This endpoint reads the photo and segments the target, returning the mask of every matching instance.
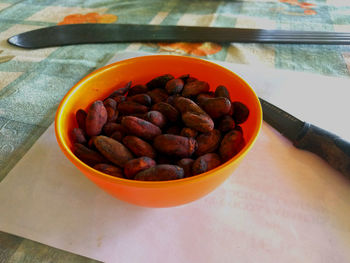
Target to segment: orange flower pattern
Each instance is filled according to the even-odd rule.
[[[312,8],[316,6],[315,4],[304,2],[299,2],[299,0],[279,0],[279,2],[284,3],[286,3],[292,6],[298,6],[303,9],[304,9],[304,14],[307,15],[314,15],[318,13],[314,10]]]
[[[73,24],[95,23],[112,23],[116,21],[117,21],[118,17],[116,15],[110,14],[99,14],[95,12],[91,12],[93,13],[81,14],[72,14],[65,17],[64,17],[63,21],[59,22],[58,25]]]
[[[202,43],[193,43],[181,42],[178,42],[174,43],[158,43],[162,50],[174,52],[182,54],[186,54],[198,56],[205,56],[214,54],[220,51],[222,48],[221,46],[215,43],[208,42]]]

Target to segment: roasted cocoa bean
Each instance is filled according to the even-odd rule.
[[[107,116],[107,122],[113,122],[117,120],[119,115],[119,112],[116,110],[108,106],[107,108],[106,106]]]
[[[116,101],[117,104],[122,102],[126,101],[126,97],[123,95],[117,95],[112,98],[112,99]]]
[[[240,124],[245,122],[248,118],[249,114],[249,110],[247,106],[244,104],[240,102],[237,101],[232,103],[233,105],[233,114],[232,114],[234,121],[235,119],[236,124]]]
[[[221,138],[221,132],[215,129],[210,132],[201,134],[196,137],[196,140],[198,144],[198,146],[195,152],[195,156],[199,156],[216,151],[220,144]]]
[[[219,154],[220,154],[222,161],[226,162],[227,161],[233,157],[243,148],[245,143],[244,142],[243,135],[241,131],[234,129],[225,135],[221,142],[219,150]]]
[[[203,93],[199,94],[196,98],[196,102],[201,108],[202,106],[202,105],[206,100],[211,98],[215,98],[215,95],[209,92],[205,93]]]
[[[131,87],[127,95],[128,96],[133,96],[138,94],[147,93],[149,90],[146,85],[136,85],[132,87]]]
[[[90,138],[88,142],[88,147],[93,150],[97,150],[94,144],[94,139],[97,137],[95,136],[94,136]]]
[[[144,119],[159,127],[159,128],[163,128],[166,125],[167,121],[165,117],[161,112],[155,111],[151,110],[153,111],[150,111],[144,115]]]
[[[178,161],[177,165],[181,167],[182,169],[183,167],[184,173],[184,177],[191,177],[192,175],[192,166],[194,162],[194,160],[190,158],[184,158],[179,161]]]
[[[182,119],[186,126],[191,128],[200,132],[208,132],[212,131],[214,127],[214,123],[212,119],[206,114],[199,114],[194,112],[190,112],[190,111],[182,115]]]
[[[195,138],[197,136],[198,132],[195,130],[191,128],[186,127],[182,129],[180,133],[180,135],[186,137],[190,137]]]
[[[147,121],[136,117],[131,116],[127,116],[123,118],[121,123],[130,135],[134,135],[147,140],[151,140],[155,137],[161,134],[161,131],[159,127]]]
[[[217,97],[219,98],[210,98],[203,101],[201,105],[203,110],[212,118],[215,119],[227,114],[228,114],[231,108],[231,103],[227,98],[221,97]]]
[[[182,97],[175,97],[173,101],[174,103],[174,107],[177,109],[183,114],[187,112],[194,112],[200,114],[206,114],[204,110],[201,109],[200,106],[190,99]]]
[[[86,133],[90,136],[95,136],[100,134],[103,127],[107,121],[107,113],[106,109],[103,104],[103,102],[98,100],[93,103],[92,104],[89,108],[87,115],[85,124],[86,126]]]
[[[168,94],[164,89],[158,88],[147,92],[147,94],[151,97],[153,105],[154,104],[161,102],[165,102],[167,99],[169,95]]]
[[[190,76],[189,74],[184,74],[179,77],[178,78],[183,80],[185,83],[186,81]]]
[[[116,90],[112,93],[109,96],[109,98],[115,99],[114,98],[119,96],[121,95],[125,95],[129,90],[131,86],[132,82],[131,81],[127,83],[123,86],[123,87]]]
[[[104,125],[103,129],[103,133],[108,136],[109,136],[118,129],[119,125],[120,126],[122,125],[112,122],[108,122]]]
[[[179,79],[173,79],[167,82],[165,88],[165,89],[170,95],[179,94],[182,92],[184,85],[184,81],[182,79],[178,78]]]
[[[101,163],[96,165],[93,168],[106,174],[116,177],[123,178],[123,170],[121,168],[108,164]]]
[[[148,107],[147,107],[144,105],[131,101],[126,101],[118,104],[117,108],[120,113],[126,115],[142,113],[146,113],[148,111]]]
[[[151,181],[162,181],[179,179],[184,177],[184,172],[182,168],[178,166],[174,165],[169,165],[163,164],[161,165],[157,165],[142,171],[136,174],[135,178],[136,180]]]
[[[80,128],[74,128],[72,131],[71,135],[72,137],[72,141],[76,143],[85,144],[87,143],[87,140],[85,136],[85,132]]]
[[[184,86],[183,90],[182,91],[182,96],[187,97],[197,96],[197,95],[201,93],[208,92],[209,90],[209,85],[207,82],[203,81],[195,80],[196,81],[187,82]]]
[[[153,159],[156,157],[156,153],[152,146],[150,144],[143,140],[135,136],[125,136],[122,141],[123,143],[135,156],[140,157],[145,156]]]
[[[230,115],[224,115],[219,122],[218,126],[218,130],[219,130],[223,133],[225,133],[229,131],[234,129],[236,125],[233,119]]]
[[[92,166],[99,163],[108,163],[109,161],[103,156],[99,153],[91,149],[90,149],[83,145],[75,142],[73,150],[74,153],[80,160],[89,165]]]
[[[142,171],[155,166],[156,164],[156,162],[152,159],[148,157],[141,157],[139,158],[138,158],[131,160],[125,164],[124,170],[124,174],[126,178],[130,179],[134,179],[134,176],[138,173]]]
[[[87,113],[83,109],[79,109],[76,113],[76,120],[79,128],[83,130],[85,133],[86,129],[85,123],[86,121]]]
[[[170,105],[174,106],[174,99],[178,97],[179,97],[178,93],[177,95],[172,95],[167,98],[166,103],[170,104]]]
[[[131,101],[144,105],[148,107],[151,106],[152,102],[152,100],[150,96],[146,94],[138,94],[131,96],[127,98],[127,101]]]
[[[161,102],[157,103],[152,106],[152,110],[158,111],[162,113],[170,122],[176,122],[179,118],[180,113],[179,112],[176,108],[169,104],[164,102]]]
[[[185,74],[181,76],[178,78],[183,80],[185,84],[196,80],[198,79],[191,76],[189,74]]]
[[[176,135],[168,134],[164,134],[157,136],[154,140],[153,145],[158,151],[167,155],[174,156],[182,158],[186,158],[191,156],[196,149],[197,147],[197,143],[195,139]]]
[[[230,100],[230,96],[229,92],[225,86],[221,85],[219,85],[215,90],[215,96],[218,97],[223,97],[228,99],[229,100]]]
[[[132,159],[133,159],[133,155],[132,154],[124,145],[117,141],[111,138],[104,136],[98,136],[94,139],[94,143],[99,152],[109,160],[120,167],[124,167],[126,163],[127,162]]]
[[[197,158],[194,162],[192,166],[192,171],[193,175],[197,175],[211,170],[217,167],[221,164],[221,161],[219,155],[215,153],[208,153],[204,155]]]
[[[165,88],[166,83],[170,80],[174,78],[173,76],[169,74],[165,74],[157,77],[148,82],[146,85],[150,90],[158,88],[163,89]]]
[[[107,108],[107,107],[111,107],[112,109],[116,110],[117,104],[117,103],[114,99],[110,98],[107,98],[107,99],[103,101],[104,106]]]

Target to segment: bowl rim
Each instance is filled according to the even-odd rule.
[[[217,171],[227,168],[235,163],[240,161],[253,146],[256,141],[262,126],[262,110],[260,102],[253,88],[241,77],[234,72],[218,64],[204,59],[193,57],[178,55],[162,55],[157,54],[153,55],[148,55],[130,58],[112,63],[99,68],[88,74],[77,82],[66,94],[61,101],[57,109],[55,117],[55,134],[58,145],[65,155],[75,166],[80,165],[82,169],[78,168],[82,170],[88,171],[95,176],[113,183],[118,183],[135,187],[152,188],[160,188],[170,184],[173,185],[182,185],[192,181],[203,180],[208,177],[215,176]],[[106,70],[110,70],[115,67],[126,64],[131,63],[136,60],[146,62],[153,59],[166,59],[164,58],[176,59],[191,60],[200,63],[212,66],[217,67],[233,75],[245,84],[251,91],[258,105],[257,110],[259,121],[253,132],[254,136],[237,155],[219,166],[207,172],[189,177],[174,180],[160,181],[142,181],[116,177],[106,174],[95,169],[86,164],[77,157],[74,154],[64,141],[60,126],[62,121],[63,111],[69,100],[82,85],[97,75],[103,74]]]

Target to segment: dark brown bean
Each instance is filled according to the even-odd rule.
[[[122,141],[123,143],[135,156],[140,157],[145,156],[153,159],[156,157],[156,153],[152,146],[150,144],[143,140],[135,136],[125,136]]]
[[[112,122],[116,121],[119,115],[119,112],[111,107],[107,106],[106,108],[107,114],[107,122]]]
[[[219,130],[223,133],[225,133],[229,131],[234,129],[236,125],[233,119],[230,115],[226,115],[222,117],[223,118],[219,121],[218,130]]]
[[[192,166],[192,171],[193,175],[197,175],[211,170],[217,167],[221,164],[221,161],[219,155],[215,153],[208,153],[206,154],[201,156],[197,158],[194,162]]]
[[[152,100],[150,96],[146,94],[138,94],[131,96],[127,98],[127,101],[131,101],[144,105],[148,107],[151,106],[152,102]]]
[[[166,83],[165,89],[168,93],[168,94],[172,95],[181,93],[183,89],[184,85],[184,81],[181,79],[172,79]]]
[[[126,97],[123,95],[117,95],[111,98],[116,101],[117,104],[122,102],[125,101],[126,101]]]
[[[249,110],[247,106],[245,104],[235,101],[237,102],[233,102],[233,116],[232,114],[234,121],[235,119],[236,124],[240,124],[245,122],[248,118],[249,114]]]
[[[117,104],[117,103],[114,99],[110,98],[107,98],[107,99],[103,101],[104,106],[106,107],[110,107],[115,110],[116,110]]]
[[[94,143],[99,152],[110,161],[120,167],[124,167],[127,162],[132,159],[133,159],[133,155],[132,154],[124,145],[117,141],[111,138],[104,136],[98,136],[94,139]]]
[[[123,87],[116,90],[112,93],[109,96],[109,98],[115,99],[114,98],[119,96],[121,95],[125,95],[129,90],[131,86],[131,82],[132,84],[131,80],[130,82],[126,83]]]
[[[167,121],[165,117],[161,112],[155,111],[152,110],[145,114],[144,119],[152,123],[160,128],[162,128],[166,125]]]
[[[215,92],[215,96],[218,97],[223,97],[228,99],[229,100],[230,100],[230,96],[229,92],[225,86],[221,85],[220,85],[216,88]]]
[[[138,94],[147,93],[149,90],[146,85],[136,85],[132,87],[131,87],[127,95],[128,96],[133,96]]]
[[[71,135],[72,137],[72,141],[78,143],[82,144],[86,144],[87,142],[87,140],[85,136],[85,132],[80,128],[74,128],[72,131]]]
[[[87,114],[84,109],[79,109],[76,113],[76,117],[77,123],[79,128],[83,130],[85,133],[86,129],[85,125]]]
[[[215,119],[225,115],[228,114],[231,108],[231,103],[227,98],[221,97],[217,97],[219,98],[211,98],[207,99],[201,104],[202,108],[211,118]]]
[[[163,181],[170,180],[179,179],[184,177],[184,172],[182,168],[178,166],[174,165],[168,165],[165,164],[161,165],[157,165],[142,171],[136,174],[135,178],[136,180],[151,181]]]
[[[186,112],[186,113],[182,115],[182,119],[186,126],[191,128],[200,132],[208,132],[212,131],[214,127],[214,123],[212,119],[206,114],[200,114],[193,112]]]
[[[158,88],[163,89],[165,88],[166,83],[170,80],[174,78],[173,76],[169,74],[165,74],[157,77],[148,82],[146,85],[150,90]]]
[[[202,107],[202,105],[206,100],[211,98],[215,98],[215,95],[209,92],[205,93],[203,93],[199,94],[196,98],[196,103],[200,106]]]
[[[161,102],[157,103],[152,106],[152,110],[158,111],[162,113],[170,122],[176,122],[179,118],[180,113],[179,112],[176,108],[169,104],[164,102]]]
[[[85,124],[86,128],[86,133],[90,136],[95,136],[100,134],[103,127],[107,121],[107,113],[106,109],[103,104],[103,102],[98,100],[93,103],[92,104],[89,108],[87,115]]]
[[[128,161],[130,162],[127,162],[124,168],[124,173],[126,178],[130,179],[134,179],[135,175],[140,172],[147,169],[152,167],[156,165],[156,162],[152,159],[148,157],[141,157]]]
[[[106,174],[116,177],[123,178],[123,170],[121,168],[108,164],[101,163],[96,165],[93,168]]]
[[[195,152],[196,156],[199,156],[216,151],[220,144],[221,138],[221,132],[215,129],[210,132],[201,134],[196,137],[196,140],[198,144],[198,146]]]
[[[195,139],[176,135],[168,134],[163,134],[158,136],[154,139],[154,141],[153,146],[160,152],[165,154],[167,155],[174,156],[182,158],[186,158],[191,156],[196,149],[197,147],[197,143]]]
[[[127,116],[123,118],[121,123],[130,135],[134,135],[147,140],[151,140],[162,133],[159,127],[147,121],[136,117],[131,116]]]
[[[83,145],[75,142],[73,151],[76,156],[82,161],[87,164],[92,166],[99,163],[104,163],[109,162],[104,156],[97,152],[91,149],[90,149]]]
[[[104,125],[103,130],[103,131],[105,135],[109,136],[118,129],[121,125],[113,122],[108,122]]]
[[[193,175],[192,172],[192,166],[194,162],[194,160],[190,158],[184,158],[179,161],[178,161],[177,165],[181,167],[182,169],[183,167],[184,173],[184,177],[191,177]]]
[[[152,101],[152,103],[155,104],[159,102],[163,102],[166,101],[169,95],[168,94],[164,89],[158,88],[156,89],[154,89],[146,93],[151,97]]]
[[[195,130],[191,128],[185,127],[183,128],[182,129],[180,133],[180,135],[186,137],[190,137],[195,138],[197,136],[198,132]]]
[[[122,114],[126,115],[142,113],[146,113],[148,111],[148,107],[145,106],[141,104],[131,101],[127,101],[119,103],[117,107],[119,112]]]
[[[243,148],[245,143],[244,144],[243,133],[238,130],[234,129],[225,135],[221,142],[219,150],[219,153],[223,161],[225,162],[232,158],[233,157]]]
[[[200,108],[200,106],[190,99],[182,97],[175,97],[173,103],[174,101],[174,107],[180,111],[183,114],[187,112],[194,112],[200,114],[206,114],[205,111]]]
[[[182,96],[187,97],[197,96],[198,94],[209,91],[209,84],[207,83],[208,82],[195,80],[195,81],[190,82],[185,84],[185,85],[182,92]]]

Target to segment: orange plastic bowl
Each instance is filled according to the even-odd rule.
[[[155,55],[134,58],[115,63],[104,67],[88,75],[75,85],[66,95],[61,102],[58,108],[55,121],[56,138],[61,149],[67,157],[81,172],[102,189],[121,200],[141,206],[154,207],[166,207],[184,204],[199,199],[215,189],[230,176],[253,145],[261,128],[262,118],[262,112],[258,98],[252,88],[242,79],[231,71],[216,64],[196,58],[171,55]],[[246,146],[234,157],[227,162],[212,170],[196,176],[172,181],[159,181],[155,182],[131,180],[113,177],[93,169],[78,159],[73,153],[69,133],[76,126],[75,113],[79,108],[86,109],[95,100],[105,98],[113,91],[131,80],[134,84],[144,84],[154,77],[168,73],[177,77],[184,74],[188,74],[201,80],[207,81],[213,91],[219,85],[224,85],[229,89],[232,100],[241,101],[249,107],[250,113],[248,120],[242,126],[246,142]]]

